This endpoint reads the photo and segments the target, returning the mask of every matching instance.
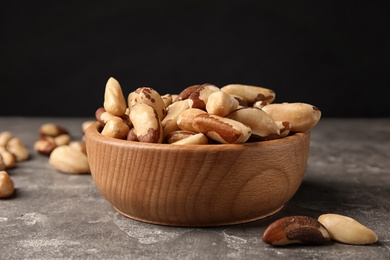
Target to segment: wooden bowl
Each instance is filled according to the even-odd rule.
[[[304,176],[309,152],[310,132],[298,133],[281,139],[252,143],[234,144],[193,145],[181,146],[177,145],[141,143],[111,138],[101,135],[99,124],[97,123],[87,129],[86,136],[87,153],[92,175],[96,186],[111,205],[120,213],[130,218],[150,223],[174,226],[214,226],[236,224],[260,219],[279,211],[298,189]]]

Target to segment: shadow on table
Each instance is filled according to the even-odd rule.
[[[271,216],[255,221],[239,225],[240,227],[244,226],[248,228],[253,227],[260,228],[265,228],[270,224],[280,218],[288,216],[301,215],[312,217],[317,219],[319,215],[327,213],[334,213],[347,215],[353,212],[357,214],[360,213],[373,211],[387,206],[389,202],[379,199],[387,197],[382,192],[387,192],[390,197],[390,192],[382,189],[377,186],[338,180],[333,180],[328,182],[321,180],[310,180],[304,180],[299,189],[289,202],[278,212]]]

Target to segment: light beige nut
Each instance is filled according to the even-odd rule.
[[[310,217],[304,216],[288,216],[280,219],[270,224],[267,228],[263,234],[262,239],[265,243],[270,244],[276,246],[284,246],[286,245],[303,243],[310,244],[324,244],[331,241],[330,236],[326,228],[319,222],[315,219]]]
[[[7,144],[6,149],[14,155],[17,162],[22,161],[29,159],[29,157],[30,155],[28,150],[20,138],[14,137],[10,140],[9,140]]]
[[[251,129],[247,126],[242,123],[232,119],[227,118],[214,115],[206,114],[199,114],[194,118],[193,127],[199,132],[204,134],[208,137],[218,142],[227,144],[228,143],[232,144],[239,143],[243,143],[247,141],[251,135]]]
[[[54,149],[50,155],[49,162],[54,168],[64,173],[75,174],[84,174],[90,172],[87,156],[82,152],[75,149],[67,145],[58,146],[58,147]]]
[[[69,134],[69,131],[65,128],[57,124],[51,123],[46,123],[40,126],[39,132],[40,136],[44,137],[45,136],[55,137],[60,135],[63,134]]]
[[[85,133],[87,128],[95,123],[97,121],[90,120],[89,120],[82,122],[81,127],[81,129],[83,134]]]
[[[4,131],[0,133],[0,147],[6,147],[7,144],[9,140],[13,138],[13,136],[11,132],[9,131]]]
[[[95,117],[98,122],[103,126],[111,119],[118,116],[116,116],[108,112],[102,107],[99,107],[95,112]],[[121,118],[125,124],[126,123],[131,129],[132,125],[132,124],[129,118],[129,116],[129,112],[127,112],[123,115],[118,118]]]
[[[175,145],[200,145],[207,144],[208,142],[208,138],[202,133],[196,133],[185,138],[172,143],[170,144]]]
[[[280,135],[281,139],[283,137],[285,137],[290,133],[291,129],[291,124],[287,121],[275,121],[276,125],[279,127]]]
[[[86,143],[83,141],[71,141],[69,144],[70,147],[81,152],[85,154],[87,154],[86,149]]]
[[[347,244],[353,244],[357,245],[370,244],[377,242],[378,238],[374,231],[370,229],[354,219],[353,218],[337,214],[324,214],[319,216],[318,221],[324,225],[328,231],[332,239],[339,242]]]
[[[194,108],[205,109],[210,94],[215,92],[220,91],[220,89],[214,85],[206,83],[207,84],[203,84],[193,92],[191,94],[188,98],[188,104],[190,108]]]
[[[171,94],[164,94],[166,95],[162,95],[161,97],[164,103],[166,109],[170,104],[174,103],[173,102],[173,98]]]
[[[195,108],[190,108],[183,111],[178,115],[177,120],[177,125],[181,130],[185,130],[195,132],[197,132],[197,129],[194,128],[193,125],[192,126],[195,117],[200,114],[206,114],[208,113],[203,110]]]
[[[321,117],[321,111],[316,107],[312,105],[305,103],[296,102],[294,103],[276,103],[265,106],[261,109],[264,111],[275,121],[286,121],[290,122],[291,126],[291,132],[303,132],[308,130],[315,126],[319,121]]]
[[[105,88],[104,98],[104,102],[103,106],[106,111],[111,114],[115,116],[123,116],[125,113],[127,106],[126,101],[123,94],[122,89],[119,83],[115,78],[111,77],[110,77],[107,82]]]
[[[0,198],[6,198],[12,196],[14,192],[14,184],[12,180],[6,171],[0,171]]]
[[[129,129],[128,125],[124,123],[122,119],[119,117],[114,117],[107,121],[101,132],[102,135],[109,137],[121,139],[125,139],[126,138],[129,131]]]
[[[173,99],[174,103],[175,102],[188,99],[191,94],[201,86],[201,84],[195,84],[197,85],[192,85],[188,87],[187,87],[178,94],[176,98]]]
[[[71,140],[71,136],[68,134],[62,134],[58,136],[53,138],[56,145],[58,146],[63,145],[67,145],[69,144]]]
[[[146,104],[152,107],[157,111],[158,117],[160,121],[165,117],[166,113],[166,109],[165,104],[162,98],[158,92],[152,88],[148,87],[140,87],[128,95],[128,105],[130,109],[130,113],[132,108],[132,107],[137,104]]]
[[[165,137],[165,143],[171,144],[172,143],[176,142],[193,135],[197,134],[197,133],[190,131],[182,130],[178,130],[170,133]]]
[[[210,114],[212,114],[224,117],[225,116],[239,107],[239,101],[232,96],[222,91],[217,91],[212,93],[211,93],[208,98],[206,105],[206,111]]]
[[[175,131],[180,130],[180,129],[177,123],[178,116],[184,111],[188,109],[188,104],[187,100],[181,100],[173,103],[167,107],[167,113],[165,117],[161,122],[163,129],[163,136],[165,137],[171,132]]]
[[[252,107],[245,108],[241,108],[234,111],[228,115],[226,117],[240,122],[250,127],[252,132],[251,138],[253,141],[268,140],[275,139],[280,137],[280,132],[279,128],[269,115],[260,109]]]
[[[238,84],[230,84],[221,88],[221,91],[223,91],[229,94],[239,96],[245,99],[248,103],[248,105],[252,105],[254,103],[258,101],[265,101],[269,103],[273,102],[275,98],[275,93],[273,90],[257,86]]]
[[[151,106],[147,104],[143,103],[138,103],[131,107],[130,112],[130,118],[134,126],[134,134],[136,135],[139,142],[158,143],[162,143],[163,139],[163,128],[158,115],[157,111]]]
[[[15,156],[11,153],[8,151],[4,149],[5,150],[0,150],[0,155],[2,158],[3,163],[5,167],[5,169],[10,169],[14,167],[16,162]]]
[[[46,155],[50,155],[53,150],[58,146],[55,142],[53,137],[47,136],[43,137],[41,137],[37,140],[35,142],[33,147],[35,151],[41,154]]]

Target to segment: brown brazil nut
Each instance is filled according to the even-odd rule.
[[[205,109],[208,99],[208,98],[210,94],[215,92],[220,91],[220,89],[214,85],[206,83],[207,84],[203,84],[197,89],[193,92],[191,94],[188,98],[188,103],[190,108],[194,108]]]
[[[194,118],[198,115],[201,114],[206,114],[208,113],[203,110],[195,108],[189,108],[180,113],[177,118],[177,123],[178,127],[182,130],[192,131],[193,132],[197,132],[197,129],[193,127]]]
[[[274,91],[270,89],[257,86],[238,84],[230,84],[221,88],[221,91],[223,91],[229,94],[231,94],[239,96],[245,99],[249,104],[253,104],[257,101],[265,101],[269,103],[273,102],[275,98],[275,93]]]
[[[197,85],[192,85],[188,87],[187,87],[180,92],[174,100],[173,98],[173,102],[184,100],[188,99],[191,94],[201,86],[201,84],[195,84]]]
[[[289,216],[280,219],[276,221],[269,225],[263,234],[262,239],[265,243],[277,246],[283,246],[293,244],[303,243],[316,244],[322,244],[330,242],[330,236],[326,228],[318,221],[310,217],[304,216]]]
[[[169,133],[180,129],[177,123],[178,118],[179,116],[182,112],[187,110],[189,106],[187,100],[180,100],[173,103],[167,107],[167,113],[165,117],[162,121],[161,123],[163,128],[163,135],[164,137],[168,135]]]
[[[195,129],[199,132],[204,134],[210,138],[218,142],[223,143],[243,143],[247,141],[251,135],[251,129],[247,126],[235,120],[227,118],[214,115],[204,114],[198,114],[194,119],[193,125]]]
[[[286,121],[290,122],[291,126],[291,132],[301,132],[306,131],[310,129],[316,125],[319,121],[321,117],[321,111],[316,107],[312,105],[305,103],[296,102],[294,103],[276,103],[267,105],[262,108],[274,121]]]
[[[251,107],[244,108],[238,109],[227,115],[227,119],[228,118],[238,121],[250,127],[252,132],[252,137],[264,140],[275,139],[280,137],[280,131],[278,126],[272,119],[269,115],[260,109]]]
[[[156,111],[158,115],[160,121],[165,117],[166,113],[165,104],[162,98],[158,92],[152,88],[148,87],[140,87],[128,95],[128,105],[130,109],[130,111],[132,107],[137,104],[146,104],[154,108]]]
[[[162,143],[163,137],[163,128],[156,110],[151,106],[147,104],[143,103],[139,103],[131,107],[130,114],[130,118],[133,124],[134,128],[134,133],[137,137],[138,141],[142,142],[155,143]]]

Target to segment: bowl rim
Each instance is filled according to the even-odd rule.
[[[169,144],[163,143],[153,143],[139,142],[121,139],[105,136],[100,133],[100,130],[103,126],[97,121],[89,126],[85,131],[86,141],[90,138],[98,142],[105,143],[111,145],[127,147],[155,149],[174,150],[182,150],[189,149],[193,150],[195,146],[197,150],[200,149],[208,150],[213,149],[223,148],[224,150],[229,149],[233,150],[238,149],[250,148],[259,147],[264,147],[280,145],[288,143],[302,139],[306,136],[310,134],[310,130],[303,132],[296,132],[284,137],[277,139],[267,140],[255,142],[249,142],[238,144],[198,144],[176,145]]]

